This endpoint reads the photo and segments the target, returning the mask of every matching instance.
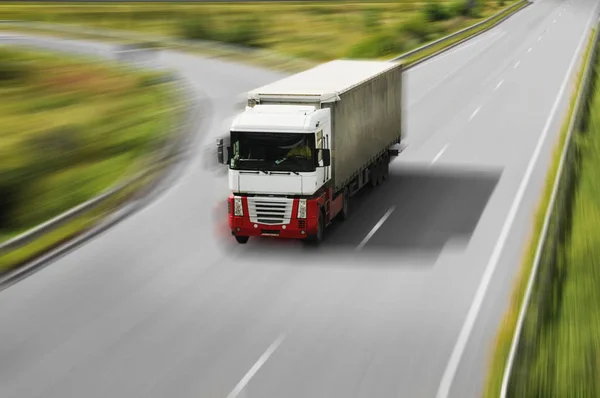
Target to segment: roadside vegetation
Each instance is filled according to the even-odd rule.
[[[165,141],[175,122],[173,111],[178,105],[173,85],[164,81],[162,73],[135,71],[78,57],[59,55],[43,51],[0,45],[0,126],[0,239],[1,243],[93,197],[124,178],[141,169],[144,163]],[[13,265],[14,261],[7,255],[0,258],[0,271]],[[20,253],[19,258],[28,253]],[[64,228],[74,229],[73,225]]]
[[[132,30],[171,38],[221,42],[249,47],[269,49],[286,55],[320,61],[345,57],[368,58],[388,57],[399,54],[471,25],[500,11],[516,0],[490,0],[402,1],[360,2],[271,3],[213,4],[179,4],[159,5],[150,3],[77,5],[71,4],[2,4],[0,10],[4,19],[64,23],[82,26]]]
[[[541,287],[540,280],[536,281],[533,296],[539,296],[542,288],[547,295],[541,300],[532,300],[526,316],[520,347],[527,347],[525,354],[521,350],[516,360],[510,385],[509,396],[528,397],[600,397],[600,235],[598,227],[600,223],[600,180],[596,177],[600,166],[600,78],[597,72],[600,61],[597,57],[589,102],[584,118],[587,122],[582,130],[574,132],[573,143],[577,155],[575,167],[571,168],[573,181],[572,192],[566,193],[571,199],[570,214],[562,231],[564,235],[557,249],[556,270],[547,271],[551,285]],[[517,282],[510,307],[499,333],[484,394],[486,398],[495,398],[499,396],[503,373],[538,242],[559,164],[560,156],[565,144],[569,120],[564,121],[558,146],[555,150],[542,199],[536,215],[532,236],[524,260],[522,271]],[[577,92],[573,94],[569,115],[573,112]],[[593,49],[591,40],[585,54],[586,60]],[[576,87],[580,88],[582,77],[581,70]]]

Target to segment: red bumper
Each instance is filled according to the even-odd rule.
[[[317,230],[317,219],[291,219],[289,224],[285,225],[272,225],[253,223],[246,217],[229,215],[229,226],[233,235],[242,236],[262,236],[293,239],[301,239],[305,238],[309,235],[315,234]]]

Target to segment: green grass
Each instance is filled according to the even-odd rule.
[[[508,311],[505,315],[496,339],[490,364],[488,377],[483,392],[484,398],[495,398],[499,397],[504,370],[529,277],[531,272],[536,251],[557,173],[561,155],[565,146],[570,120],[573,114],[576,98],[583,76],[584,62],[577,77],[567,116],[563,122],[558,143],[554,150],[552,160],[538,207],[534,216],[531,235],[523,257],[521,269],[516,281]],[[545,339],[540,342],[540,350],[546,354],[537,356],[528,367],[531,371],[531,377],[518,382],[530,389],[527,394],[518,394],[524,397],[589,397],[597,395],[581,395],[582,391],[576,386],[584,387],[594,380],[579,379],[575,384],[573,378],[568,382],[568,378],[574,376],[573,369],[580,369],[584,356],[578,353],[579,357],[573,356],[564,351],[556,351],[557,338],[564,339],[563,348],[576,348],[572,345],[579,339],[578,334],[583,333],[586,337],[582,340],[596,345],[595,358],[599,359],[598,344],[600,340],[598,324],[595,325],[596,338],[589,339],[590,335],[585,323],[576,326],[572,324],[559,326],[554,330],[546,330]],[[579,311],[578,308],[591,308],[589,305],[578,307],[575,300],[567,306],[566,300],[561,310],[567,314],[560,322],[564,322],[572,316],[580,316],[594,318],[586,311]],[[588,178],[593,179],[593,169],[598,168],[600,160],[597,153],[589,152],[586,162]],[[591,125],[598,131],[600,119],[600,89],[594,95],[594,110],[596,123]],[[574,257],[567,262],[576,266],[587,267],[598,261],[593,256],[582,263]],[[591,37],[584,55],[586,61],[589,57],[593,43]],[[600,137],[590,135],[589,140],[593,140],[597,147],[600,142]],[[577,297],[576,281],[572,280],[570,287]],[[600,313],[596,307],[594,321],[598,322]],[[590,211],[590,221],[598,221],[594,213]],[[586,212],[585,208],[579,205],[579,212]],[[581,239],[575,235],[582,232],[574,232],[574,238]],[[596,373],[596,379],[600,381],[600,374]],[[576,139],[577,146],[581,144],[580,140]],[[565,332],[573,333],[569,337]],[[590,233],[587,238],[593,237]]]
[[[318,62],[345,57],[376,58],[399,54],[471,25],[500,11],[516,1],[511,0],[502,4],[497,1],[479,1],[475,10],[471,15],[466,11],[465,0],[444,1],[353,2],[349,3],[331,2],[305,3],[184,4],[159,5],[150,3],[131,4],[89,5],[83,6],[51,4],[2,4],[0,10],[4,19],[16,19],[70,24],[83,26],[130,30],[169,38],[216,41],[262,49],[268,49],[291,57],[308,59]]]
[[[119,181],[140,170],[148,159],[166,140],[175,123],[174,117],[178,104],[171,84],[155,82],[160,73],[135,71],[107,64],[101,64],[82,57],[70,57],[42,51],[3,46],[0,50],[0,114],[0,184],[0,242],[19,234],[93,197]],[[0,270],[14,266],[13,258],[21,258],[23,254],[8,253],[0,261]],[[61,236],[79,228],[76,222],[65,226],[52,235]],[[45,246],[43,242],[54,237],[49,236],[28,246],[35,248]]]

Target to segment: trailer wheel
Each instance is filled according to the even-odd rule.
[[[384,165],[382,157],[380,157],[377,162],[376,171],[377,169],[377,185],[379,185],[383,182],[384,178],[383,173],[384,175]]]
[[[343,195],[343,203],[342,208],[338,216],[341,221],[344,221],[348,219],[350,215],[351,211],[351,198],[349,194],[349,189],[345,189]]]
[[[240,244],[246,244],[248,242],[249,238],[248,236],[235,236],[236,241]]]
[[[375,187],[378,185],[379,181],[379,168],[378,166],[379,164],[376,160],[370,167],[370,176],[369,183],[371,187]]]

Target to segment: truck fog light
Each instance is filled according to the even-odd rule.
[[[300,219],[305,219],[306,217],[306,199],[299,199],[298,206],[298,213],[297,217]]]
[[[242,197],[236,197],[238,196],[234,197],[234,215],[237,216],[243,216],[243,212]]]
[[[286,227],[285,224],[284,226],[283,224],[282,229],[284,229],[285,231]]]
[[[258,228],[258,225],[256,224],[254,224],[254,228]]]
[[[301,233],[303,236],[305,233],[305,231],[302,230]]]

